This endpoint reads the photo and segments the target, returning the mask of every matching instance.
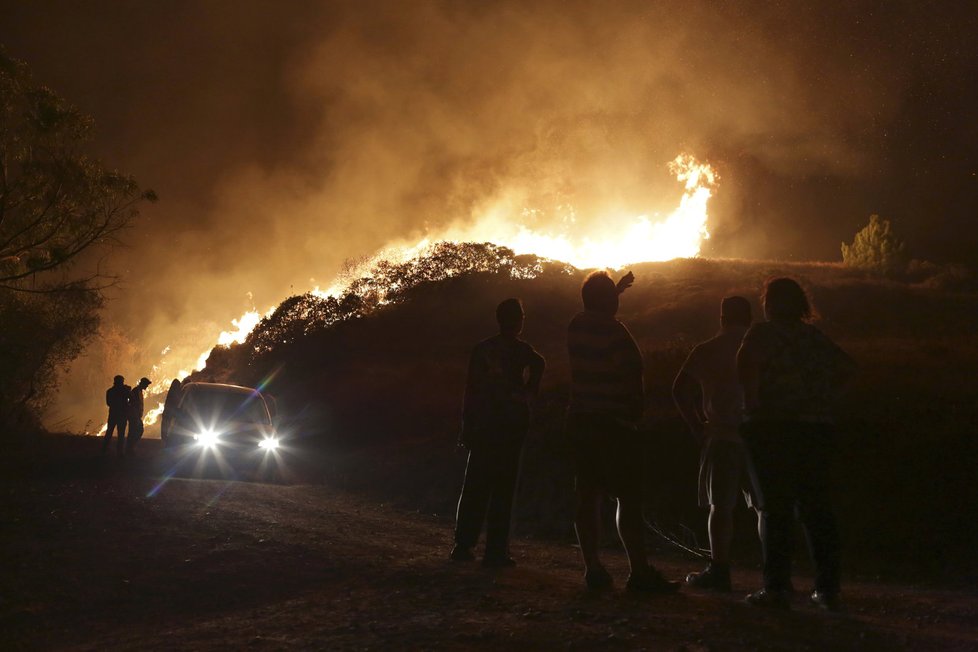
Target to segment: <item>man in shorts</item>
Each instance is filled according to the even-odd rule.
[[[685,580],[692,587],[725,592],[731,591],[729,555],[733,530],[733,512],[739,495],[744,491],[750,506],[749,458],[738,431],[744,411],[744,394],[738,378],[736,362],[738,349],[751,322],[751,305],[744,297],[730,296],[721,301],[721,328],[716,336],[696,346],[689,355],[674,381],[673,396],[677,406],[701,449],[699,476],[699,505],[709,508],[708,529],[711,551],[710,564],[704,571],[690,573]]]
[[[648,563],[645,547],[645,529],[642,511],[643,469],[644,455],[642,438],[637,426],[644,412],[643,360],[640,350],[626,327],[615,318],[619,304],[619,294],[632,284],[634,277],[630,272],[616,284],[606,272],[594,272],[587,277],[582,286],[583,310],[571,320],[568,330],[568,347],[571,371],[571,394],[568,418],[568,431],[575,455],[577,501],[575,525],[585,567],[585,580],[589,590],[609,589],[614,582],[598,557],[602,503],[608,495],[618,500],[617,520],[618,532],[629,561],[631,572],[626,584],[627,590],[651,593],[674,593],[679,583],[668,581]]]

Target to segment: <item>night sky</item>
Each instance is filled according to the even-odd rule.
[[[644,213],[675,205],[676,185],[664,165],[683,150],[712,163],[722,177],[712,205],[708,255],[796,260],[839,260],[839,245],[877,213],[891,220],[916,257],[939,262],[978,263],[978,85],[978,5],[970,2],[847,2],[827,11],[805,2],[348,2],[167,2],[0,2],[0,43],[33,68],[34,75],[97,119],[97,156],[157,191],[161,202],[148,208],[109,263],[124,279],[106,312],[106,322],[137,343],[127,363],[144,366],[166,346],[193,348],[248,308],[266,309],[291,293],[329,282],[343,262],[401,238],[416,238],[473,215],[480,204],[518,187],[542,209],[571,202],[585,224],[609,209]]]

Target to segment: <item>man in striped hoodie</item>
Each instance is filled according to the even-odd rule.
[[[633,283],[634,277],[630,272],[616,284],[605,271],[589,274],[582,286],[583,311],[574,316],[568,328],[568,347],[572,377],[568,429],[575,455],[578,504],[575,525],[585,566],[585,580],[589,590],[609,589],[614,581],[598,557],[602,502],[609,494],[618,500],[617,520],[618,532],[628,557],[631,573],[626,584],[627,590],[651,593],[671,593],[678,590],[679,583],[668,581],[648,563],[645,547],[642,502],[644,447],[638,427],[644,408],[643,362],[638,346],[625,326],[615,318],[619,305],[619,295]]]

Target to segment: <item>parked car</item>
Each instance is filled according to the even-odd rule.
[[[245,462],[265,463],[276,459],[283,442],[276,431],[266,397],[257,389],[227,384],[196,382],[188,382],[170,392],[179,392],[178,396],[168,397],[163,414],[161,434],[165,447],[184,458],[211,459],[230,464]]]

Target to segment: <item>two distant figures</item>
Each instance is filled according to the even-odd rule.
[[[134,388],[125,384],[125,378],[121,375],[116,375],[113,380],[113,384],[106,392],[105,402],[108,407],[107,427],[102,446],[102,454],[107,453],[114,433],[117,438],[117,457],[122,458],[134,454],[137,445],[143,434],[144,428],[143,424],[144,402],[143,392],[152,382],[143,376]]]
[[[834,432],[830,409],[854,368],[854,361],[811,323],[815,313],[801,285],[789,278],[775,278],[767,282],[761,297],[766,321],[752,325],[751,305],[741,296],[722,299],[719,334],[693,349],[674,381],[673,398],[700,449],[699,503],[709,509],[710,565],[686,577],[687,586],[729,593],[733,510],[741,492],[757,513],[764,565],[764,587],[746,597],[750,605],[787,609],[792,591],[790,575],[795,512],[805,528],[816,571],[812,602],[830,611],[839,608],[839,543],[828,483]],[[616,284],[606,272],[594,272],[582,284],[583,311],[574,316],[568,328],[571,387],[567,432],[574,456],[577,502],[575,525],[585,569],[584,581],[590,590],[610,589],[614,581],[598,556],[602,505],[609,496],[617,501],[617,528],[631,568],[625,588],[646,593],[674,593],[680,584],[666,579],[647,561],[642,504],[645,450],[643,357],[627,327],[616,319],[620,295],[635,282],[631,272]],[[485,566],[513,566],[508,550],[511,511],[523,442],[528,431],[530,404],[539,389],[545,361],[530,345],[519,339],[524,319],[522,304],[510,298],[496,308],[500,334],[477,344],[470,359],[460,444],[470,451],[459,504],[452,560],[471,560],[483,521],[487,526]]]

